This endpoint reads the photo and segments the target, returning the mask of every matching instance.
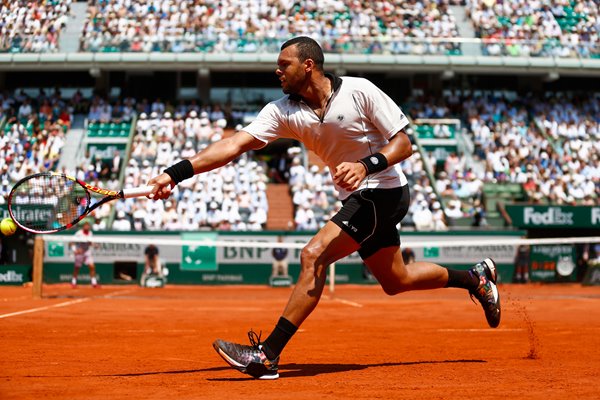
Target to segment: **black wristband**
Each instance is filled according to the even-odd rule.
[[[190,178],[194,176],[194,171],[193,166],[190,160],[186,159],[171,166],[164,170],[164,173],[168,174],[171,178],[175,184],[177,184],[186,179]]]
[[[386,158],[383,154],[378,152],[357,161],[364,165],[367,171],[367,175],[382,171],[388,168],[388,162]]]

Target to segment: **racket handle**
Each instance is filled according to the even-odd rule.
[[[122,190],[123,194],[123,198],[129,198],[146,196],[150,194],[154,188],[153,186],[143,186],[141,187],[132,188],[124,189]]]

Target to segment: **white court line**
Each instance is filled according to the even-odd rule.
[[[110,298],[116,295],[121,294],[128,293],[136,289],[127,289],[125,290],[121,290],[114,292],[97,296],[95,296],[78,299],[68,301],[47,306],[24,310],[0,315],[0,319],[31,313],[48,310],[49,309],[63,307],[88,301],[92,299],[103,298]]]
[[[41,311],[47,310],[52,308],[65,307],[70,305],[79,303],[84,302],[90,300],[90,298],[84,298],[80,299],[72,300],[66,302],[55,304],[48,306],[35,308],[16,312],[5,314],[0,315],[0,319],[15,316]]]
[[[351,301],[338,298],[332,298],[328,295],[322,295],[325,299],[330,300],[354,307],[358,308],[362,308],[363,306],[363,304]]]
[[[526,329],[518,328],[503,328],[499,329],[481,328],[476,328],[472,329],[467,328],[463,329],[437,329],[438,332],[516,332],[523,331]]]
[[[111,298],[115,296],[130,293],[137,290],[137,288],[132,288],[130,289],[126,289],[120,290],[110,293],[104,295],[94,296],[92,297],[97,298]]]
[[[19,296],[21,297],[8,298],[4,298],[0,299],[0,301],[4,302],[15,301],[23,300],[27,299],[31,299],[31,296]]]

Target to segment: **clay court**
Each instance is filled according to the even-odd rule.
[[[161,289],[145,289],[132,286],[106,286],[95,290],[84,286],[76,289],[63,285],[44,286],[44,300],[31,300],[31,288],[0,287],[0,399],[279,399],[472,398],[587,399],[600,397],[600,354],[600,288],[575,285],[502,285],[503,319],[500,329],[488,329],[481,308],[472,303],[464,291],[452,289],[410,293],[389,298],[376,286],[337,285],[335,296],[325,294],[320,305],[287,347],[280,364],[280,380],[256,381],[227,367],[210,345],[215,338],[245,342],[248,329],[269,333],[285,305],[289,288],[172,286]]]

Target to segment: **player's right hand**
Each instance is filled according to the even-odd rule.
[[[147,197],[154,200],[167,199],[170,195],[172,189],[175,185],[171,178],[168,174],[164,173],[153,178],[148,181],[148,186],[154,186],[153,190]]]
[[[353,191],[357,189],[366,176],[366,170],[363,164],[359,162],[343,162],[336,167],[333,179],[336,184],[344,189],[349,191]]]

